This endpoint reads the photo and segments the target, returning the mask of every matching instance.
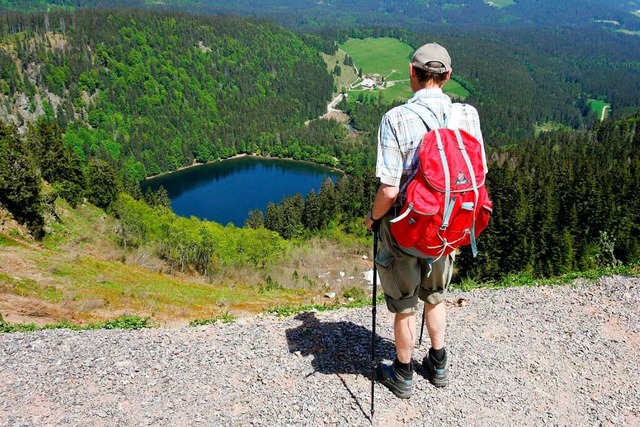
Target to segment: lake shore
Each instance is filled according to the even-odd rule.
[[[343,175],[346,173],[338,168],[322,164],[307,160],[298,160],[291,158],[286,158],[253,154],[242,153],[226,158],[221,158],[208,162],[200,163],[202,162],[195,162],[191,165],[180,167],[172,171],[164,172],[158,174],[145,177],[144,180],[149,181],[157,178],[164,177],[173,173],[198,167],[241,158],[248,157],[253,157],[261,159],[268,159],[288,161],[305,163],[326,168],[331,171],[339,173]]]
[[[201,163],[194,160],[194,161],[191,165],[185,166],[180,167],[172,171],[162,172],[158,174],[145,177],[145,180],[150,180],[168,175],[177,172],[197,167],[233,159],[249,156],[249,154],[243,153],[242,154],[238,154],[231,157],[225,158],[224,159],[220,158],[213,161]]]

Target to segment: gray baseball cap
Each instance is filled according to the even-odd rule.
[[[429,43],[422,46],[416,50],[411,60],[411,64],[413,67],[421,69],[431,73],[440,74],[447,72],[451,70],[451,59],[449,54],[445,48],[434,42],[435,43]],[[441,64],[441,66],[434,66],[433,62],[437,62]]]

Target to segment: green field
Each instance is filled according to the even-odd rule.
[[[640,36],[640,31],[635,31],[623,29],[619,29],[621,30],[616,30],[616,32],[628,35]]]
[[[453,98],[461,99],[465,99],[469,95],[469,91],[462,86],[461,84],[454,80],[455,76],[452,79],[446,82],[443,89],[445,93],[449,94]]]
[[[485,0],[484,2],[487,4],[501,9],[512,5],[515,4],[515,0]]]
[[[385,85],[382,89],[367,90],[354,86],[354,90],[349,91],[351,96],[356,97],[361,94],[376,94],[373,96],[383,96],[386,102],[397,100],[405,100],[411,97],[413,93],[409,81],[409,64],[413,50],[411,46],[397,39],[387,37],[383,38],[350,39],[339,47],[352,57],[356,67],[363,70],[363,75],[372,74],[379,74],[385,78]],[[456,81],[451,80],[445,84],[444,91],[454,98],[463,99],[469,95],[468,91]]]
[[[387,80],[407,79],[408,66],[414,49],[409,45],[393,38],[385,37],[383,38],[350,39],[339,47],[349,54],[354,59],[354,64],[358,69],[362,69],[364,74],[374,73],[382,75]]]
[[[588,99],[588,103],[592,111],[594,111],[599,119],[602,119],[602,112],[605,107],[607,108],[604,119],[608,117],[610,113],[611,104],[605,102],[600,100],[592,99]]]
[[[565,124],[557,122],[546,122],[544,123],[535,125],[534,133],[536,137],[543,133],[554,131],[569,131],[573,129]]]

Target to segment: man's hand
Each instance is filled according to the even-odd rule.
[[[380,219],[374,220],[372,216],[371,211],[368,216],[365,219],[365,225],[367,229],[374,232],[378,232],[380,227]]]

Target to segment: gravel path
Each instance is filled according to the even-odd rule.
[[[289,425],[370,426],[370,307],[319,313],[304,313],[288,318],[265,316],[243,319],[230,324],[191,328],[132,331],[105,330],[76,332],[61,330],[0,335],[0,426],[280,426]],[[410,400],[398,400],[380,384],[375,388],[375,425],[484,426],[509,425],[640,426],[640,278],[614,277],[590,285],[455,292],[449,293],[448,344],[451,383],[446,389],[436,389],[416,373],[414,395]],[[393,356],[391,318],[384,305],[378,306],[378,357],[388,359]],[[414,355],[420,362],[428,347],[428,339]]]

